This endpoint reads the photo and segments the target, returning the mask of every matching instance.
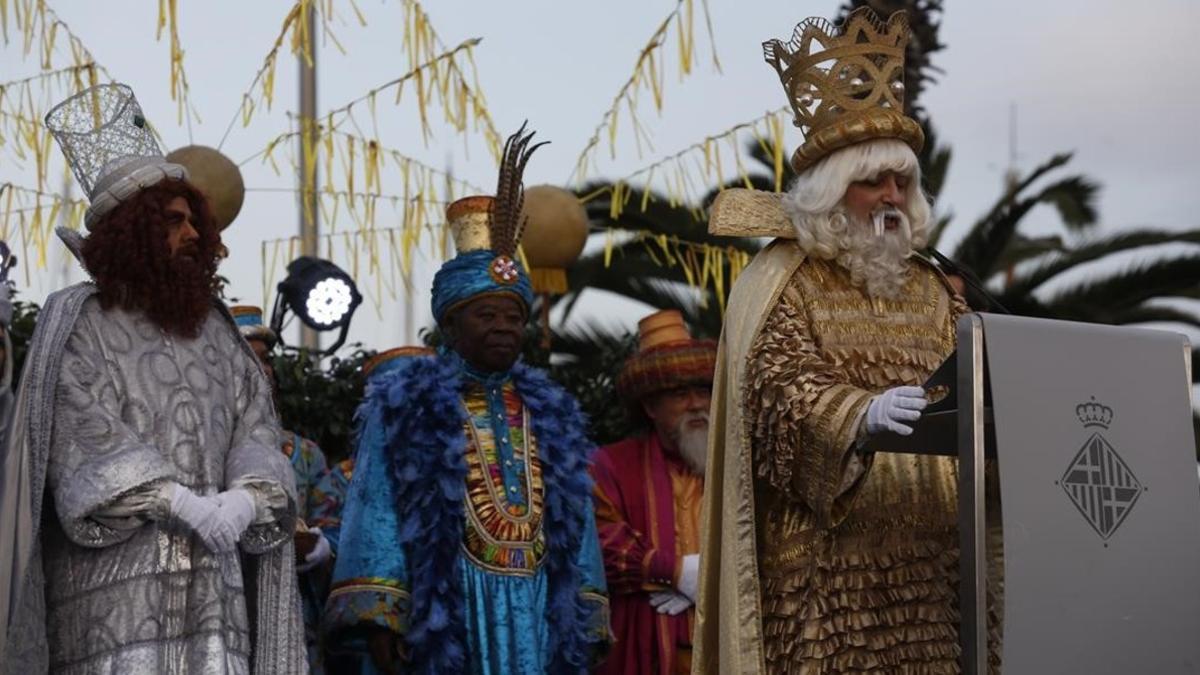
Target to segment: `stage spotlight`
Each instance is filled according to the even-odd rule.
[[[289,309],[296,314],[305,325],[317,331],[328,331],[340,329],[339,337],[331,347],[322,351],[321,355],[331,354],[344,343],[351,319],[362,299],[352,278],[332,262],[308,256],[301,256],[287,266],[288,276],[278,284],[276,302],[272,313],[271,326],[282,342],[282,329],[285,314]]]

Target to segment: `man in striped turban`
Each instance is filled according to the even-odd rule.
[[[709,427],[709,406],[717,345],[713,341],[692,339],[678,310],[664,310],[651,315],[639,322],[640,350],[629,359],[618,378],[618,392],[646,427],[645,432],[600,449],[594,463],[596,513],[608,582],[611,591],[615,648],[600,673],[638,675],[667,675],[690,672],[692,631],[699,562],[699,524]]]

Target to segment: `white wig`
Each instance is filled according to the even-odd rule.
[[[906,212],[911,232],[912,249],[924,248],[927,242],[931,210],[929,202],[921,189],[921,175],[918,160],[912,149],[902,141],[891,139],[878,139],[855,144],[832,153],[799,175],[783,198],[783,206],[796,228],[798,244],[809,254],[825,259],[834,259],[839,255],[842,243],[852,234],[849,230],[849,220],[843,206],[843,198],[851,183],[872,178],[882,172],[891,171],[910,177],[906,191]]]

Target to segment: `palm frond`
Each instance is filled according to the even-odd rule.
[[[1013,240],[998,260],[997,266],[1002,269],[1010,269],[1024,262],[1054,253],[1060,253],[1066,250],[1062,238],[1058,236],[1037,237],[1033,238],[1017,233]]]
[[[1054,206],[1068,230],[1078,231],[1095,223],[1098,216],[1095,204],[1096,197],[1100,189],[1099,184],[1081,175],[1077,175],[1057,182],[1041,191],[1036,198],[1037,202]]]
[[[1029,272],[1016,278],[1006,291],[1015,294],[1025,294],[1034,292],[1037,288],[1059,275],[1086,263],[1095,261],[1106,256],[1143,247],[1174,243],[1185,243],[1200,244],[1200,229],[1183,232],[1170,232],[1162,230],[1143,230],[1136,232],[1124,233],[1096,240],[1076,247],[1053,258]]]
[[[1115,312],[1112,318],[1112,324],[1123,325],[1157,322],[1166,323],[1176,323],[1200,328],[1200,317],[1194,313],[1178,308],[1144,304]]]
[[[1060,292],[1046,303],[1048,307],[1065,315],[1076,315],[1081,311],[1089,312],[1102,322],[1111,323],[1111,317],[1152,298],[1181,295],[1188,292],[1194,292],[1200,285],[1200,254],[1134,265],[1121,272],[1096,280],[1089,281]]]
[[[553,349],[555,353],[570,355],[582,359],[606,350],[623,350],[632,335],[628,330],[616,330],[594,321],[588,321],[569,329],[553,331],[552,336]]]
[[[989,236],[989,226],[999,219],[1004,211],[1008,209],[1022,191],[1035,181],[1047,173],[1070,161],[1071,154],[1059,154],[1037,167],[1019,183],[1005,190],[1005,191],[986,214],[979,218],[955,250],[954,257],[965,264],[969,264],[968,255],[982,249],[984,245],[983,239]]]
[[[1060,214],[1070,214],[1076,221],[1073,227],[1077,228],[1083,225],[1078,219],[1089,214],[1092,218],[1089,224],[1094,223],[1095,210],[1090,203],[1094,198],[1095,187],[1080,177],[1074,176],[1053,183],[1031,196],[1018,199],[1008,198],[972,229],[957,248],[955,258],[971,267],[982,278],[987,278],[1003,269],[997,264],[1013,239],[1022,220],[1032,208],[1041,203],[1048,203],[1059,209]]]

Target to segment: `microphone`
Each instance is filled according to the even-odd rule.
[[[925,251],[932,256],[943,269],[960,277],[969,286],[978,293],[993,306],[1005,314],[1013,314],[988,291],[972,271],[956,263],[932,246],[928,246]]]

